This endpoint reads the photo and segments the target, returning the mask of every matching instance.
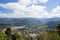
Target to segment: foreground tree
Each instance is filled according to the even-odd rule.
[[[8,27],[5,32],[6,36],[7,36],[7,40],[11,40],[11,38],[12,32],[11,27]]]
[[[11,36],[12,32],[11,27],[8,27],[5,32],[5,33],[7,36]]]
[[[49,40],[49,38],[47,30],[47,26],[43,25],[40,29],[39,34],[37,36],[37,40]]]
[[[7,40],[6,36],[3,31],[3,30],[0,29],[0,40]]]
[[[54,31],[50,33],[49,32],[49,37],[50,39],[48,40],[60,40],[60,39],[59,35],[55,32]]]
[[[44,31],[41,31],[40,34],[37,35],[37,40],[49,40],[49,37],[48,32]]]
[[[24,40],[23,36],[17,32],[13,34],[11,38],[13,40]]]
[[[60,23],[59,23],[56,28],[57,28],[59,36],[60,36]]]

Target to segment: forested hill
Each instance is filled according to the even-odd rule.
[[[48,25],[48,27],[52,27],[52,28],[56,26],[56,24],[60,23],[60,18],[0,18],[0,27],[3,26],[3,27],[6,26],[17,26],[30,25],[40,25],[45,24],[43,25]]]

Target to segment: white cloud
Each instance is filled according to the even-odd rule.
[[[47,11],[46,9],[45,11],[46,6],[40,6],[32,5],[32,6],[28,8],[30,12],[29,16],[30,14],[32,17],[39,18],[50,18],[51,17]]]
[[[33,0],[34,1],[28,0],[19,0],[19,2],[15,3],[10,3],[4,4],[0,4],[0,6],[5,8],[10,9],[14,11],[14,13],[8,14],[2,14],[2,13],[0,14],[4,17],[8,17],[9,19],[9,17],[14,18],[12,17],[16,18],[27,17],[32,17],[37,18],[46,17],[43,15],[47,13],[45,9],[47,7],[43,6],[37,6],[33,4],[33,2],[37,3]],[[31,6],[27,8],[26,6],[32,3],[32,6]],[[41,1],[37,0],[35,1],[39,1],[39,2]],[[43,11],[44,11],[44,12],[43,13]]]
[[[44,17],[48,15],[45,15],[47,13],[45,9],[46,7],[45,6],[36,6],[36,5],[33,5],[28,8],[26,6],[15,3],[9,3],[3,6],[2,7],[8,8],[14,10],[14,13],[13,14],[6,14],[4,15],[4,14],[2,14],[4,17],[15,17],[15,18],[19,18],[19,17],[34,17],[34,18],[41,18],[41,17]],[[8,16],[9,15],[9,16]],[[45,16],[44,16],[45,15]]]
[[[39,0],[40,3],[47,3],[49,1],[47,0]]]
[[[19,2],[18,3],[22,5],[26,5],[24,6],[29,5],[33,2],[30,0],[19,0]]]
[[[57,7],[53,9],[51,13],[53,16],[54,17],[60,17],[60,6],[57,6]]]
[[[38,3],[36,2],[39,1],[41,3],[45,3],[49,0],[36,0],[35,1],[33,0],[31,3],[31,0],[26,1],[26,0],[21,1],[23,0],[20,1],[16,3],[10,3],[4,4],[0,4],[0,7],[2,7],[13,10],[14,12],[10,14],[4,14],[6,13],[2,14],[4,13],[0,13],[0,17],[5,17],[12,18],[16,18],[27,17],[40,18],[49,18],[60,17],[60,6],[55,7],[57,8],[52,9],[51,13],[48,13],[46,9],[46,6],[40,6],[34,5],[34,3]],[[29,7],[25,7],[30,4],[32,3],[32,5]]]
[[[42,3],[47,3],[49,1],[47,0],[19,0],[19,3],[23,5],[35,4]]]
[[[43,3],[47,3],[49,1],[47,0],[32,0],[33,5],[34,4]]]
[[[32,0],[33,5],[34,4],[43,3],[47,3],[49,1],[47,0]]]

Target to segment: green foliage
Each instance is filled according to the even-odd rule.
[[[0,40],[6,40],[7,39],[5,33],[4,35],[3,30],[0,29]]]
[[[50,40],[60,40],[60,38],[58,34],[54,32],[53,33],[49,33],[49,36]]]
[[[8,27],[5,32],[5,33],[7,36],[11,36],[12,32],[11,27]]]
[[[7,40],[11,40],[11,38],[12,32],[11,27],[10,27],[6,28],[5,34],[7,39]]]
[[[37,39],[40,40],[48,40],[49,36],[48,38],[48,32],[45,31],[41,31],[39,35],[37,35]]]
[[[5,32],[4,34],[4,31],[0,29],[0,40],[32,40],[32,38],[29,34],[29,33],[24,34],[20,34],[20,33],[15,31],[12,35],[12,32],[11,27],[8,27]],[[52,30],[48,32],[45,30],[43,30],[38,33],[37,34],[36,39],[39,40],[60,40],[60,36],[59,36],[57,31],[52,31]],[[58,29],[58,31],[59,31],[59,30]]]
[[[60,36],[58,35],[57,31],[52,31],[52,30],[48,32],[44,31],[43,31],[39,33],[41,34],[37,35],[37,39],[40,40],[60,40]]]
[[[56,25],[58,26],[55,28],[60,29],[60,23]]]
[[[24,40],[24,37],[20,34],[17,32],[12,35],[12,40]]]
[[[59,37],[60,35],[60,23],[56,25],[58,26],[56,27],[58,31]]]

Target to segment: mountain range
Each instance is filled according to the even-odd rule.
[[[60,18],[0,18],[0,27],[13,26],[18,26],[31,25],[37,25],[35,26],[40,25],[45,25],[49,27],[47,28],[55,28],[58,23],[60,23]]]

